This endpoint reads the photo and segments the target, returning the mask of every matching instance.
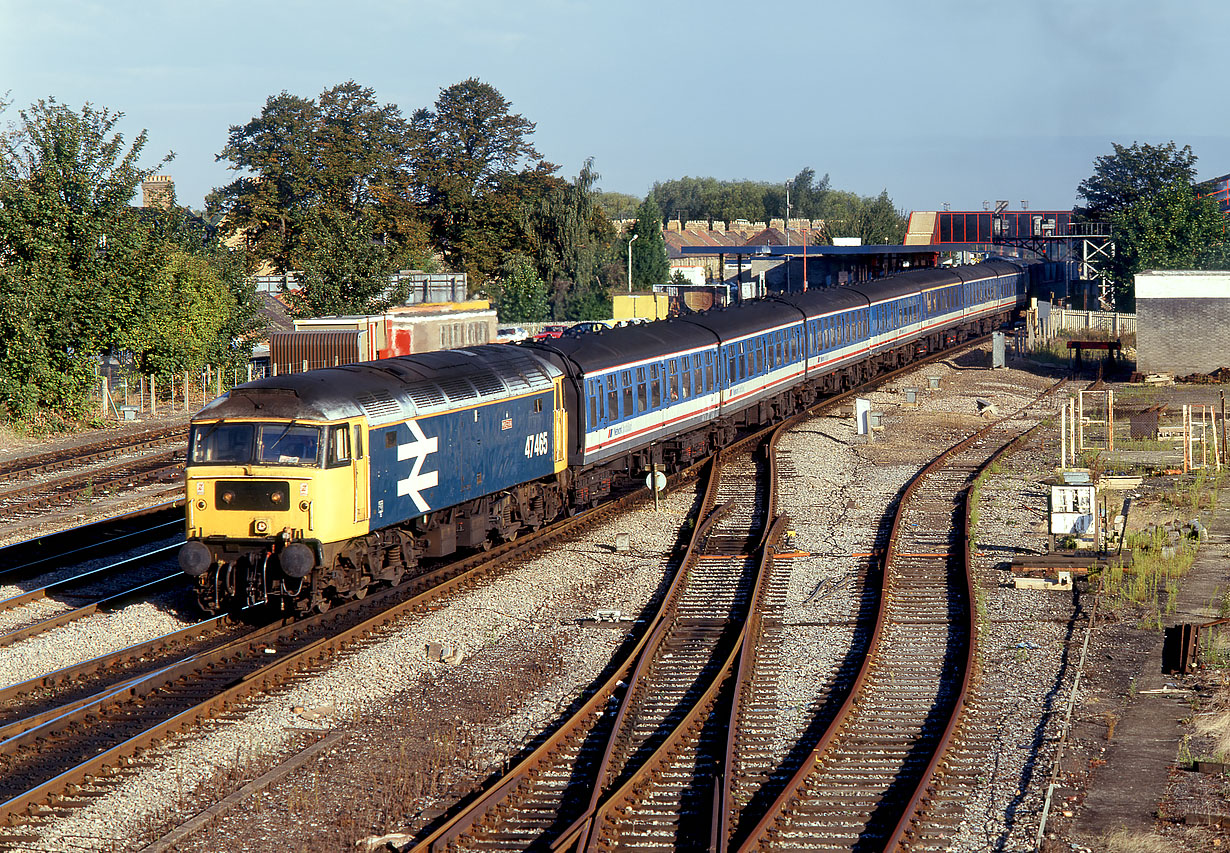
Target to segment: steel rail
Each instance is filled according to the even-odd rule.
[[[0,635],[0,648],[7,647],[103,611],[134,600],[161,593],[185,584],[183,572],[177,569],[173,574],[163,576],[78,607],[13,630]]]
[[[187,436],[188,430],[184,425],[148,431],[144,433],[124,435],[73,447],[31,456],[16,457],[0,462],[0,479],[12,478],[23,474],[32,476],[42,472],[49,472],[76,465],[86,465],[93,461],[111,457],[179,440]]]
[[[674,597],[687,568],[695,562],[698,547],[713,525],[729,511],[729,505],[706,510],[715,501],[717,477],[711,470],[701,506],[702,522],[694,526],[690,541],[668,588],[657,608],[649,617],[640,637],[586,703],[573,714],[559,723],[553,734],[542,744],[444,823],[417,842],[411,851],[438,851],[472,830],[476,824],[508,798],[518,786],[547,763],[560,746],[592,717],[600,713],[630,676],[631,671],[666,613],[665,602]]]
[[[141,485],[165,479],[171,472],[183,471],[184,463],[183,450],[173,450],[102,468],[87,468],[53,480],[33,483],[13,489],[0,489],[0,502],[7,513],[38,508],[59,501],[71,500],[84,494],[120,483],[127,485]]]
[[[182,510],[185,500],[180,488],[176,498],[150,507],[123,513],[15,542],[0,548],[0,583],[8,583],[38,574],[59,562],[73,558],[83,560],[93,553],[118,550],[129,540],[140,541],[143,536],[152,535],[164,528],[172,528],[182,534],[184,520]]]
[[[746,656],[751,618],[742,624],[725,659],[706,689],[660,744],[623,783],[600,798],[586,822],[587,843],[584,848],[592,851],[602,847],[597,831],[600,820],[612,825],[618,822],[615,814],[643,801],[643,794],[639,789],[651,784],[668,760],[683,747],[688,738],[694,739],[719,700],[719,694],[732,677],[737,678],[739,662]],[[770,544],[778,539],[784,530],[787,520],[779,515],[765,530],[756,557],[758,570],[752,596],[753,605],[758,600],[771,556]],[[715,781],[715,791],[721,791],[721,784]],[[562,837],[561,841],[569,844],[572,838]],[[722,799],[715,799],[715,805],[720,808]],[[578,831],[574,837],[581,839]],[[553,849],[560,849],[558,842]]]
[[[870,674],[879,655],[886,623],[890,560],[895,558],[902,522],[909,499],[929,474],[939,469],[949,458],[971,446],[994,428],[1016,418],[1022,413],[1059,388],[1067,380],[1060,380],[1044,391],[1018,411],[984,427],[944,451],[910,479],[895,512],[880,582],[881,586],[874,628],[862,663],[838,711],[811,751],[736,849],[743,853],[758,848],[776,821],[782,818],[790,802],[797,798],[804,782],[812,773],[845,725],[870,679]],[[976,598],[968,596],[966,619],[976,626]],[[967,644],[969,654],[973,654],[974,646],[972,641]],[[968,589],[970,581],[967,562],[966,579]]]
[[[848,390],[826,397],[774,426],[755,432],[733,442],[721,451],[729,453],[763,437],[768,432],[773,448],[785,429],[802,422],[819,412],[841,404],[872,385],[878,385],[916,369],[932,361],[951,356],[955,352],[984,343],[985,337],[970,341],[952,349],[944,350],[876,376],[867,382]],[[505,798],[527,774],[530,768],[518,765],[477,799],[417,843],[413,851],[440,850],[468,832],[496,802]],[[591,807],[550,844],[551,849],[562,849],[581,843],[583,834],[588,835],[593,824],[593,811],[609,802],[608,798],[600,798],[595,802],[596,793],[591,798]],[[769,489],[767,519],[775,519],[777,494],[775,485]],[[762,528],[758,547],[762,549],[770,539],[770,526],[767,522]],[[530,757],[537,767],[547,750],[545,744]],[[776,483],[776,455],[769,451],[771,478]],[[715,792],[715,808],[721,808],[723,782]],[[714,687],[731,673],[723,670],[710,686]],[[759,575],[753,601],[758,600]],[[716,477],[711,480],[711,486],[716,483]]]
[[[29,749],[54,737],[58,731],[67,731],[88,718],[98,722],[109,707],[120,708],[138,698],[149,708],[151,696],[178,683],[196,682],[208,667],[248,663],[252,669],[230,678],[225,688],[52,776],[0,804],[0,825],[11,824],[30,808],[159,742],[173,731],[180,730],[249,695],[278,684],[303,665],[332,654],[346,644],[358,640],[410,612],[426,609],[435,601],[500,572],[513,559],[527,556],[555,541],[631,505],[642,505],[647,499],[644,491],[637,491],[544,528],[534,533],[413,578],[398,587],[382,590],[315,616],[257,631],[103,692],[73,711],[55,715],[38,726],[0,741],[0,755],[16,749]],[[674,476],[676,484],[695,475],[695,468]],[[263,652],[268,647],[279,648],[279,653],[271,657]],[[312,631],[323,634],[311,640],[305,636]]]
[[[73,587],[121,573],[124,567],[130,564],[138,564],[137,568],[144,568],[146,564],[153,564],[158,557],[178,548],[178,544],[160,547],[149,552],[124,559],[118,562],[87,571],[81,574],[61,579],[52,583],[0,600],[0,613],[58,594],[63,594]]]
[[[969,637],[963,668],[964,674],[954,704],[955,710],[941,734],[932,757],[920,775],[919,783],[906,805],[899,820],[886,841],[885,850],[908,849],[907,834],[922,820],[921,811],[924,801],[938,783],[938,774],[950,744],[957,737],[957,731],[963,720],[962,711],[968,703],[977,674],[977,655],[979,632],[977,614],[976,583],[973,571],[971,509],[968,486],[962,493],[962,524],[959,534],[964,544],[963,553],[964,576],[968,606],[964,616]],[[1039,423],[1007,442],[982,462],[971,481],[975,481],[998,460],[1014,450],[1041,427]]]

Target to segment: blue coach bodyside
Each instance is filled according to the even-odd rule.
[[[806,368],[804,314],[794,306],[775,300],[758,300],[733,308],[707,312],[680,318],[680,322],[705,330],[719,341],[717,381],[720,387],[719,414],[724,415],[778,395],[803,379]]]
[[[719,402],[718,340],[714,334],[678,318],[649,324],[628,326],[529,345],[560,366],[567,376],[571,390],[569,410],[574,413],[569,442],[569,464],[583,466],[600,463],[634,449],[693,428],[715,417]]]

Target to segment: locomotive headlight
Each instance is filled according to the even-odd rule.
[[[271,501],[275,506],[279,506],[284,503],[286,495],[280,491],[273,491],[270,496]]]
[[[207,505],[206,501],[203,499],[199,499],[196,505],[199,510],[203,510],[206,509]]]
[[[269,530],[269,521],[266,519],[254,519],[253,528],[257,534],[266,534]]]
[[[234,501],[235,497],[235,493],[230,490],[226,490],[221,494],[221,498],[222,502],[226,504],[230,504]]]

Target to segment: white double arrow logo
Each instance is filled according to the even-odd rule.
[[[421,491],[438,485],[438,471],[421,472],[426,456],[438,450],[438,437],[427,438],[417,423],[412,420],[407,422],[413,440],[408,444],[398,444],[397,455],[399,463],[413,457],[414,462],[410,475],[406,478],[397,480],[397,495],[402,496],[409,495],[420,512],[429,511],[429,506],[422,496]]]

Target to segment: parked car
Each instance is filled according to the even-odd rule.
[[[572,326],[564,332],[564,337],[574,337],[606,330],[608,326],[602,322],[596,321],[583,321]]]
[[[546,340],[560,338],[569,327],[562,325],[554,324],[545,326],[541,332],[533,336],[534,340]]]
[[[506,326],[497,328],[494,341],[498,343],[509,343],[527,340],[530,337],[526,329],[520,326]]]

